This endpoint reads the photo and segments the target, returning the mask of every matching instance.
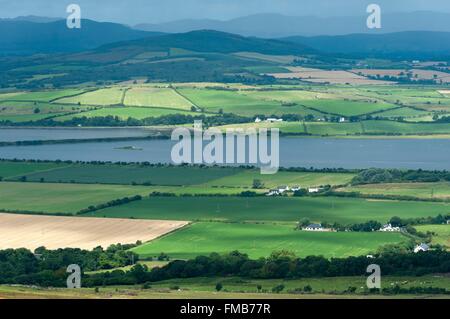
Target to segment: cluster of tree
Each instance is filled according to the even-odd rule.
[[[384,183],[407,182],[429,182],[450,181],[450,172],[446,171],[425,171],[420,169],[418,170],[409,170],[387,169],[378,169],[374,168],[361,171],[358,175],[354,177],[352,181],[352,185]]]
[[[333,228],[339,231],[344,231],[349,230],[355,232],[369,232],[378,231],[382,226],[381,222],[375,221],[367,221],[367,222],[348,225],[349,226],[344,226],[336,224]]]
[[[395,216],[391,218],[389,222],[392,226],[397,227],[404,227],[410,225],[410,226],[417,225],[428,225],[432,224],[437,225],[446,224],[449,219],[450,221],[450,214],[443,215],[439,214],[438,216],[433,217],[429,217],[407,218],[402,218]]]
[[[131,202],[136,201],[142,200],[142,196],[140,195],[136,195],[132,197],[126,197],[119,199],[112,200],[106,203],[99,204],[94,206],[89,206],[88,208],[80,210],[76,215],[80,215],[92,212],[111,207],[123,205]]]
[[[298,197],[310,196],[313,197],[319,196],[323,196],[331,192],[332,186],[330,185],[322,185],[317,192],[310,193],[306,188],[304,188],[294,191],[294,192],[293,196]]]
[[[450,291],[446,290],[445,288],[429,287],[415,287],[403,288],[398,285],[393,286],[395,287],[382,288],[382,294],[387,295],[409,294],[419,294],[423,295],[427,294],[431,295],[444,294],[450,294]]]
[[[435,120],[435,122],[440,123],[450,123],[450,116],[445,116],[440,118],[439,118]]]
[[[131,265],[140,257],[129,250],[130,249],[142,243],[138,242],[134,245],[113,245],[105,249],[98,247],[90,251],[78,249],[69,249],[48,250],[43,247],[37,248],[34,253],[26,249],[14,249],[0,250],[0,284],[21,284],[45,286],[53,286],[57,287],[65,285],[67,276],[66,269],[71,264],[76,264],[80,266],[83,271],[94,271],[102,269],[109,269]]]

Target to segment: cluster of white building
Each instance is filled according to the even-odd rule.
[[[267,118],[264,122],[270,123],[283,122],[283,119],[273,118]],[[262,120],[258,117],[255,119],[255,123],[260,123],[264,121]]]
[[[296,192],[301,190],[302,188],[299,186],[295,186],[291,187],[287,186],[278,186],[277,188],[273,189],[271,189],[267,194],[266,192],[266,196],[279,196],[289,192]],[[324,189],[320,187],[315,187],[313,188],[307,188],[308,193],[318,193]]]
[[[400,232],[401,230],[401,228],[399,227],[394,227],[389,223],[390,224],[386,224],[382,226],[383,227],[379,229],[379,231],[384,232]]]

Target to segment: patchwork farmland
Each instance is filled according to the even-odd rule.
[[[336,125],[342,132],[350,120],[358,122],[372,118],[391,122],[395,126],[400,118],[406,124],[413,122],[426,122],[433,123],[438,118],[445,117],[450,111],[450,96],[440,92],[446,92],[442,88],[430,89],[411,86],[401,88],[385,85],[368,85],[352,86],[328,85],[254,86],[235,84],[226,85],[219,83],[175,83],[170,85],[152,84],[131,84],[105,87],[89,87],[82,90],[73,89],[52,91],[9,93],[0,93],[0,120],[9,123],[25,123],[41,121],[52,121],[60,124],[85,119],[93,121],[104,118],[117,119],[123,121],[135,120],[158,124],[166,122],[157,119],[175,117],[221,116],[221,114],[231,114],[245,118],[245,122],[252,124],[257,116],[286,118],[286,123],[276,123],[276,125],[290,125],[294,122],[301,121],[309,125],[324,124]],[[356,134],[410,134],[401,130],[394,132],[386,131],[377,132],[359,132]],[[435,134],[432,129],[417,134]],[[318,130],[317,135],[329,134]]]

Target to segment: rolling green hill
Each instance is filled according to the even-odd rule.
[[[120,48],[122,49],[127,47],[132,48],[140,47],[144,51],[154,51],[167,50],[171,48],[179,48],[196,52],[205,52],[228,53],[241,52],[245,51],[279,55],[280,54],[297,54],[316,53],[316,51],[304,45],[278,40],[273,40],[245,37],[233,34],[210,30],[203,30],[184,33],[166,35],[110,44],[103,46],[98,49],[99,52]]]

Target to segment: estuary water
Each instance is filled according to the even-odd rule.
[[[346,168],[392,168],[438,170],[450,170],[450,139],[409,139],[381,138],[365,139],[313,138],[281,137],[280,142],[280,165],[284,167]],[[72,160],[91,161],[109,161],[167,163],[171,163],[171,150],[175,142],[168,140],[134,140],[136,141],[104,142],[89,142],[69,144],[56,144],[0,147],[0,158],[9,159]],[[138,137],[149,135],[145,129],[117,129],[112,129],[18,129],[0,129],[0,141],[60,139],[75,138]]]

